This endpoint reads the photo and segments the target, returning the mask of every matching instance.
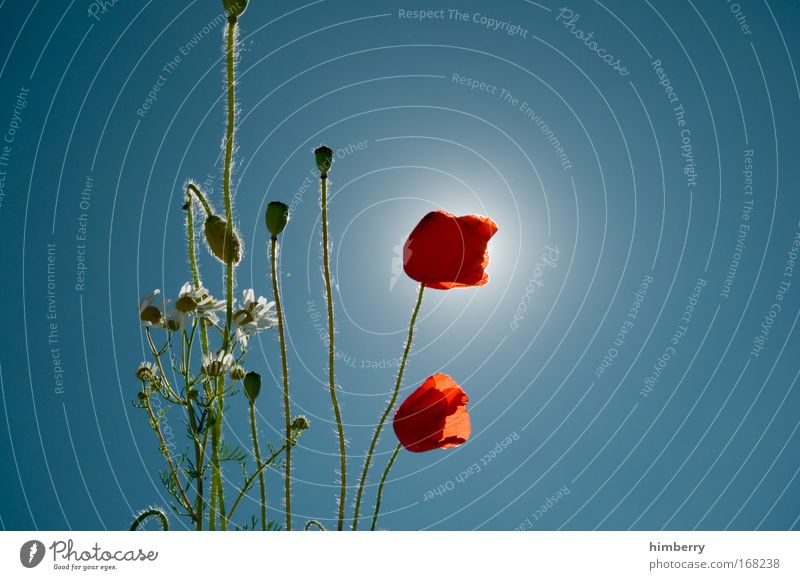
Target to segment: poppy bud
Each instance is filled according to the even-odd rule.
[[[242,252],[241,243],[236,232],[232,231],[232,239],[230,244],[226,244],[227,222],[219,216],[211,215],[206,218],[204,225],[204,230],[206,241],[212,254],[224,263],[232,262],[237,265],[240,261]]]
[[[246,374],[243,381],[245,394],[250,402],[254,403],[257,397],[259,396],[261,388],[261,377],[258,373],[251,371]]]
[[[292,429],[300,431],[303,431],[309,428],[309,423],[306,417],[301,415],[301,416],[296,417],[293,421],[291,425]]]
[[[322,177],[326,177],[332,165],[333,159],[333,151],[328,147],[323,145],[315,150],[316,163],[321,176]]]
[[[223,0],[223,5],[225,10],[229,16],[236,17],[241,16],[247,7],[248,0]]]
[[[243,367],[239,365],[234,365],[230,372],[231,379],[236,380],[241,380],[246,377],[246,373]]]
[[[276,238],[285,228],[289,220],[289,209],[287,205],[281,202],[274,201],[268,204],[265,217],[267,227],[273,238]]]

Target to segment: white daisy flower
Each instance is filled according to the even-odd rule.
[[[137,369],[136,373],[136,377],[140,380],[146,382],[153,382],[156,378],[156,374],[157,368],[155,364],[151,362],[142,362]]]
[[[225,302],[221,300],[215,300],[210,294],[207,289],[202,286],[195,288],[192,283],[187,282],[182,287],[179,293],[179,297],[175,305],[176,309],[186,314],[192,314],[200,318],[204,318],[216,325],[219,321],[219,317],[216,313],[225,309]]]
[[[162,312],[157,306],[152,305],[160,293],[160,289],[155,289],[155,290],[140,300],[139,307],[139,316],[141,321],[145,326],[149,326],[159,324],[162,319]]]
[[[179,332],[183,330],[187,327],[187,322],[188,316],[183,312],[177,309],[173,309],[166,313],[166,314],[163,318],[162,324],[165,329],[170,332]]]
[[[231,368],[233,361],[233,355],[222,350],[207,354],[202,357],[202,373],[209,377],[219,377],[225,375]]]
[[[255,298],[253,289],[248,289],[243,292],[243,306],[233,313],[232,320],[234,331],[234,340],[245,349],[251,335],[277,326],[278,322],[274,309],[275,303],[269,302],[263,297]]]

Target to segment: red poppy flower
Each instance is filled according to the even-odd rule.
[[[471,434],[470,418],[466,408],[469,398],[454,380],[448,375],[438,373],[430,377],[401,404],[394,416],[394,430],[401,444],[408,450],[414,452],[422,452],[440,448],[454,447],[464,443]]]
[[[489,261],[487,246],[489,241],[499,228],[491,218],[476,215],[456,216],[440,210],[429,213],[419,222],[410,235],[404,246],[404,270],[409,277],[431,288],[445,290],[458,287],[482,286],[488,283],[489,276],[485,271]]]

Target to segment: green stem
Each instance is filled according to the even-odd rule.
[[[209,217],[213,215],[213,211],[205,196],[201,191],[195,184],[191,182],[187,184],[187,196],[189,196],[189,193],[193,193],[198,200],[201,204]],[[187,200],[187,204],[191,204],[190,199]]]
[[[359,512],[364,488],[371,462],[373,454],[383,427],[388,417],[396,402],[401,384],[409,352],[412,344],[417,317],[421,307],[425,286],[421,283],[415,307],[410,320],[408,335],[400,365],[394,389],[389,402],[385,410],[373,435],[364,466],[358,489],[352,529],[356,531],[358,523]]]
[[[251,427],[251,433],[252,437],[254,454],[256,461],[256,465],[261,465],[261,456],[258,441],[256,421],[255,410],[255,406],[251,401],[249,407]],[[267,531],[266,496],[266,491],[263,471],[259,476],[262,530]]]
[[[327,175],[321,175],[322,242],[323,246],[323,261],[328,320],[329,356],[329,389],[337,427],[340,457],[341,481],[337,529],[341,531],[343,527],[345,505],[346,501],[346,456],[345,439],[341,414],[336,393],[334,366],[335,356],[333,300],[330,276],[327,207]]]
[[[194,223],[193,205],[190,193],[194,194],[206,210],[207,215],[212,215],[212,211],[204,195],[194,183],[188,183],[187,188],[187,201],[186,205],[187,215],[187,242],[190,266],[193,284],[196,290],[202,285],[197,257]],[[205,459],[207,451],[207,439],[208,429],[200,447],[201,451],[199,460],[196,466],[198,473],[198,510],[199,516],[198,529],[202,529],[202,524],[204,509],[203,484],[203,475]],[[206,320],[202,318],[199,322],[201,333],[201,347],[203,355],[208,355],[209,347]],[[216,499],[215,494],[216,490],[212,475],[212,493],[210,511],[210,529],[216,529]],[[204,385],[207,399],[212,396],[210,384],[207,380]]]
[[[160,444],[160,449],[168,465],[171,474],[181,495],[181,500],[193,521],[196,521],[198,517],[189,499],[181,482],[165,439],[161,429],[158,417],[154,414],[149,399],[145,399],[145,405],[150,418],[152,427],[157,434]]]
[[[317,520],[309,520],[306,524],[304,530],[307,531],[313,526],[317,527],[318,529],[322,531],[326,531],[326,530],[322,523]]]
[[[225,153],[223,177],[223,188],[226,222],[225,245],[222,255],[226,257],[226,323],[223,344],[223,350],[227,352],[230,346],[230,340],[233,304],[233,253],[230,248],[225,249],[233,241],[233,228],[231,182],[231,174],[234,139],[235,113],[235,81],[234,77],[236,29],[237,21],[236,16],[229,16],[226,37],[227,110],[227,124],[225,142]],[[221,529],[227,529],[227,521],[225,515],[224,495],[219,458],[222,435],[221,431],[224,415],[224,390],[219,379],[216,384],[217,410],[212,444],[214,448],[212,456],[214,487],[216,491],[217,500],[216,504],[220,514]]]
[[[258,476],[261,476],[266,468],[271,465],[274,460],[289,446],[284,445],[274,452],[266,461],[261,464],[255,473],[248,478],[246,480],[230,511],[227,516],[227,520],[231,520],[239,504]]]
[[[288,367],[282,305],[277,272],[277,237],[273,236],[270,243],[271,269],[271,277],[278,321],[279,337],[281,354],[283,381],[283,394],[285,429],[286,455],[285,464],[285,497],[286,527],[289,532],[292,528],[291,511],[291,447],[290,442],[292,434],[289,389]]]
[[[168,531],[169,527],[168,523],[168,519],[165,511],[159,508],[151,508],[144,511],[137,516],[130,526],[129,531],[136,531],[145,520],[151,517],[157,517],[161,526],[163,531]]]
[[[381,478],[377,492],[376,503],[371,526],[371,531],[375,530],[380,509],[383,489],[385,482],[397,456],[402,444],[398,443]]]

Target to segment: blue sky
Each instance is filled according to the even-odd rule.
[[[336,513],[338,456],[317,315],[324,310],[318,196],[312,149],[325,142],[337,152],[330,183],[340,393],[346,424],[351,484],[359,473],[370,435],[389,394],[417,289],[399,267],[399,245],[421,217],[433,209],[490,215],[501,229],[490,245],[489,286],[426,294],[401,398],[436,371],[452,375],[470,396],[473,437],[459,449],[419,454],[401,452],[386,488],[381,526],[390,529],[789,529],[799,524],[797,342],[800,290],[795,263],[800,219],[798,151],[797,4],[781,2],[477,2],[442,4],[321,0],[305,4],[252,1],[240,24],[235,214],[246,248],[236,284],[271,297],[263,213],[269,200],[281,200],[292,206],[292,220],[283,237],[281,270],[289,335],[293,406],[312,421],[295,455],[295,525],[314,517],[329,526]],[[224,128],[221,3],[195,0],[179,6],[119,0],[115,3],[0,3],[4,60],[0,68],[0,238],[5,279],[1,372],[0,459],[6,467],[0,525],[7,529],[122,529],[140,507],[166,502],[157,474],[163,463],[144,415],[131,404],[137,388],[133,374],[145,351],[136,301],[155,287],[174,297],[189,274],[185,255],[181,187],[190,178],[205,184],[216,207],[222,208],[220,145]],[[278,442],[282,423],[277,335],[264,333],[252,346],[247,366],[266,377],[258,407],[263,441]],[[228,441],[248,443],[247,408],[241,396],[230,399]],[[379,472],[396,442],[387,429],[367,491],[369,512]],[[201,265],[209,289],[222,295],[220,266],[204,255]],[[270,518],[281,521],[280,477],[269,474]],[[179,440],[185,428],[175,410],[166,419]],[[236,467],[228,470],[230,490],[241,481]],[[247,501],[241,514],[257,514],[256,503]]]

